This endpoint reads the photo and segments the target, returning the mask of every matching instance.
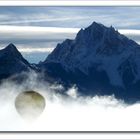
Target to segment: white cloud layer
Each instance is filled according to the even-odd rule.
[[[17,40],[22,38],[23,39],[47,39],[45,40],[49,39],[53,40],[58,39],[70,38],[79,31],[79,28],[67,28],[51,27],[45,27],[29,26],[6,26],[8,25],[2,26],[1,24],[0,29],[0,34],[4,35],[2,36],[3,40],[5,38],[16,38]]]
[[[74,38],[77,33],[80,29],[81,28],[70,28],[54,27],[46,27],[30,26],[12,26],[4,25],[0,25],[0,32],[2,39],[11,39],[16,38],[17,40],[20,39],[43,39],[41,40],[45,39],[48,40],[48,39],[52,40],[56,40],[68,38]],[[140,35],[140,30],[128,29],[120,29],[119,32],[126,35]]]
[[[37,52],[43,52],[41,53],[45,52],[49,52],[47,53],[53,52],[51,51],[55,48],[22,48],[18,50],[22,53],[30,53],[30,54],[34,52],[34,53]]]
[[[49,33],[47,32],[58,33],[75,33],[79,31],[79,28],[69,28],[55,27],[46,27],[32,26],[12,26],[4,25],[0,25],[0,31],[9,32],[7,33],[15,31],[18,32],[30,32],[28,33],[33,32],[37,33],[36,32],[38,33],[43,32],[47,33],[45,32]]]
[[[16,130],[21,131],[19,130],[26,131],[131,131],[138,131],[140,128],[140,123],[139,121],[140,115],[139,111],[140,107],[139,103],[132,105],[128,105],[124,103],[124,102],[120,100],[116,100],[113,96],[108,96],[100,97],[96,96],[92,98],[90,97],[77,97],[78,93],[75,87],[74,87],[68,91],[69,98],[65,98],[60,95],[55,93],[53,89],[62,88],[61,86],[57,86],[55,85],[51,87],[43,83],[36,80],[36,74],[30,74],[28,81],[21,85],[16,85],[13,83],[5,83],[0,86],[0,111],[1,109],[0,116],[0,131],[6,131],[10,130],[12,131]],[[38,92],[45,97],[46,103],[46,107],[44,111],[39,118],[32,121],[25,120],[17,112],[14,104],[16,96],[22,92],[22,91],[27,90],[27,87]]]
[[[74,39],[77,33],[80,29],[81,28],[71,28],[53,27],[49,27],[29,26],[14,26],[4,25],[0,25],[0,48],[4,48],[5,47],[10,43],[12,43],[16,45],[16,46],[19,50],[30,62],[38,63],[40,61],[44,60],[47,56],[57,45],[57,44],[62,42],[66,39],[68,38],[70,39]],[[138,43],[140,42],[140,30],[124,29],[120,29],[119,32],[125,35],[134,40]],[[37,60],[35,55],[31,55],[36,53],[42,53],[40,52],[44,53],[41,58],[41,54],[40,55],[38,58],[40,58],[40,60]],[[26,55],[30,55],[31,56],[28,56]],[[29,58],[31,58],[31,61],[30,60]],[[45,54],[46,51],[46,56]]]
[[[44,52],[46,49],[46,51],[51,50],[49,51],[53,50],[49,48],[54,48],[56,44],[61,42],[65,40],[66,38],[73,39],[74,39],[77,33],[80,29],[81,28],[71,28],[53,27],[47,27],[29,26],[16,26],[0,25],[0,34],[1,38],[0,39],[2,45],[3,44],[7,45],[10,43],[20,44],[20,45],[16,47],[20,48],[23,52],[39,51],[43,51],[39,48],[44,48]],[[131,38],[132,37],[135,41],[135,38],[137,38],[136,41],[138,41],[139,43],[140,37],[140,30],[122,29],[121,29],[117,31]],[[55,45],[53,45],[49,43],[52,42],[50,43],[56,42]],[[43,46],[43,43],[47,44],[45,45],[47,46]],[[1,45],[1,47],[6,47],[3,45],[3,46]],[[28,49],[31,48],[31,50]],[[37,43],[37,47],[36,45]]]
[[[17,39],[17,40],[22,38],[23,39],[44,39],[49,40],[47,39],[53,40],[57,40],[61,39],[70,38],[70,39],[74,38],[80,29],[81,28],[70,28],[54,27],[46,27],[30,26],[12,26],[4,25],[0,25],[0,34],[1,34],[3,39],[6,38],[11,38],[11,40],[16,37]],[[118,29],[119,32],[125,35],[140,35],[140,30],[128,29]]]

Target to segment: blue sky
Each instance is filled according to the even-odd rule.
[[[34,54],[41,53],[45,55],[41,58],[44,60],[46,51],[46,56],[57,44],[67,38],[74,38],[76,34],[80,28],[84,28],[90,25],[94,21],[101,23],[107,26],[114,26],[117,30],[123,29],[132,30],[140,30],[140,7],[0,7],[0,47],[4,47],[12,42],[16,45],[19,50],[21,50],[24,56],[31,60],[30,57],[33,61],[33,56],[31,57],[31,53]],[[140,40],[140,35],[134,34],[130,36],[138,41]],[[31,62],[39,61],[38,59]],[[42,57],[37,57],[40,58]]]
[[[65,27],[70,28],[68,27],[77,28],[86,27],[94,21],[102,23],[108,26],[112,25],[116,27],[117,28],[136,29],[140,29],[140,8],[138,7],[0,7],[0,25],[13,25],[28,26],[59,27]]]

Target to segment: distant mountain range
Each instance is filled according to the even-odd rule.
[[[115,98],[123,99],[127,102],[131,102],[140,101],[140,46],[134,41],[121,34],[112,27],[105,27],[104,25],[94,22],[88,27],[80,30],[74,40],[67,39],[62,43],[57,45],[51,54],[47,57],[45,61],[35,65],[31,64],[24,59],[13,44],[8,45],[4,50],[0,50],[0,79],[4,79],[16,74],[23,72],[27,72],[32,70],[39,72],[44,73],[43,79],[52,83],[56,82],[63,85],[66,89],[72,86],[72,85],[76,85],[79,91],[80,95],[85,96],[106,95],[110,95],[114,94]]]

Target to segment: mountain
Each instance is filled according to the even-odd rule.
[[[40,67],[45,74],[47,78],[49,77],[58,82],[62,84],[66,87],[70,87],[72,85],[76,85],[78,88],[81,94],[85,96],[88,95],[92,96],[97,95],[113,95],[117,98],[123,99],[127,101],[133,101],[140,100],[140,47],[137,43],[132,40],[121,34],[111,26],[112,27],[105,27],[104,25],[94,22],[88,27],[80,30],[74,40],[67,39],[56,47],[51,54],[47,57],[45,61],[40,63],[37,67]]]
[[[66,89],[74,85],[78,88],[79,94],[81,96],[109,95],[114,95],[116,98],[125,100],[127,102],[133,102],[140,101],[140,47],[137,43],[132,40],[121,34],[111,26],[112,27],[107,27],[99,23],[93,22],[89,27],[80,30],[74,40],[67,39],[60,44],[58,44],[51,54],[47,57],[45,61],[35,65],[31,64],[26,60],[23,57],[13,44],[9,44],[5,49],[0,50],[0,80],[5,79],[11,77],[15,75],[23,75],[20,73],[34,71],[38,72],[40,80],[46,80],[47,82],[54,83],[62,84]]]
[[[34,68],[30,65],[32,64],[29,64],[27,60],[25,60],[21,54],[13,44],[12,43],[10,44],[5,48],[1,50],[0,51],[0,80],[7,78],[9,78],[9,77],[20,73],[23,72],[32,70]]]

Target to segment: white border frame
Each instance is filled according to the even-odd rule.
[[[0,0],[0,6],[140,6],[140,1],[138,0],[131,1],[127,0],[99,0],[71,0],[72,1],[66,0],[48,0],[50,1],[46,0],[47,1],[43,0],[40,1],[36,0],[32,1],[34,0]]]
[[[133,134],[35,134],[37,133],[31,134],[22,134],[18,133],[16,134],[0,134],[0,140],[140,140],[140,134],[135,135]]]
[[[72,134],[68,134],[66,133],[62,134],[55,133],[57,134],[51,133],[52,134],[46,133],[24,133],[25,134],[18,132],[20,133],[0,133],[0,139],[5,140],[11,140],[9,139],[16,140],[22,140],[26,139],[35,140],[42,140],[46,139],[53,140],[71,140],[75,139],[80,140],[89,140],[93,139],[100,140],[113,140],[111,139],[117,140],[121,140],[119,139],[126,140],[136,140],[140,139],[140,133],[130,134],[121,133],[113,134],[114,133],[108,134],[104,134],[97,133],[99,134],[94,133],[86,134],[75,134],[77,133]],[[34,1],[30,0],[18,0],[14,1],[10,0],[0,0],[0,6],[140,6],[140,1],[136,0],[134,1],[122,0],[124,1],[118,0],[119,1],[114,0],[110,1],[112,0],[105,1],[107,0],[95,0],[91,1],[91,0],[86,1],[76,0],[71,1],[65,0],[66,1],[53,0],[47,1],[43,0],[39,1],[35,0]]]
[[[1,133],[0,138],[0,139],[5,140],[140,140],[140,135],[128,134],[121,134],[123,135],[117,134],[90,134],[92,135],[86,134],[4,134],[2,135]]]

